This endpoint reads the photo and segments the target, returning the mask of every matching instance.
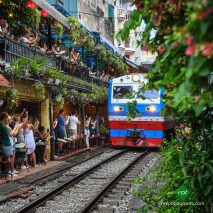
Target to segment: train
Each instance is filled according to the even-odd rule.
[[[170,135],[174,129],[175,125],[175,120],[170,116],[162,116],[161,113],[164,107],[162,96],[164,92],[162,89],[156,90],[149,90],[139,93],[139,95],[133,95],[136,93],[149,82],[146,78],[146,74],[137,74],[135,73],[133,74],[126,75],[112,79],[109,83],[108,105],[109,127],[109,133],[110,139],[112,146],[137,147],[159,147],[162,143],[164,138]],[[128,118],[128,112],[127,103],[136,100],[137,102],[136,106],[137,110],[137,114],[135,118],[130,120]],[[128,95],[131,94],[131,97]]]

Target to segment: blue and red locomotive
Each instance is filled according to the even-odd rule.
[[[152,90],[146,91],[140,95],[144,98],[136,98],[128,99],[126,95],[136,92],[147,83],[146,74],[131,74],[127,75],[113,79],[110,83],[109,87],[108,106],[109,123],[110,133],[110,140],[113,146],[120,146],[143,147],[158,147],[162,142],[166,134],[173,129],[175,125],[175,121],[171,117],[161,116],[161,112],[164,106],[161,98],[162,90]],[[129,122],[127,116],[128,112],[127,107],[127,103],[134,100],[138,101],[136,107],[139,113],[138,113],[137,117],[133,119]]]

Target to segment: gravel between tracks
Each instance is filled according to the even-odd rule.
[[[118,207],[117,205],[115,209],[114,207],[114,213],[133,213],[133,211],[130,208],[130,203],[134,198],[133,192],[140,189],[141,185],[139,184],[131,184],[131,186],[128,191],[129,192],[126,192],[125,196],[123,196],[121,201],[119,201]],[[138,177],[142,178],[142,179],[146,177],[149,173],[151,168],[153,168],[158,162],[160,158],[160,154],[158,154],[154,153],[153,157],[148,163],[144,165],[144,167],[139,174]]]
[[[40,186],[38,185],[33,185],[33,195],[25,199],[21,198],[15,198],[11,200],[9,200],[5,202],[0,205],[0,212],[8,213],[12,213],[23,206],[28,204],[29,203],[38,196],[43,194],[51,190],[56,187],[70,178],[70,176],[74,176],[79,174],[84,171],[85,171],[90,168],[104,160],[120,152],[122,150],[111,150],[93,158],[79,164],[71,168],[65,172],[58,178],[52,181],[46,183]]]
[[[133,160],[139,155],[132,152],[129,152],[110,162],[105,164],[99,169],[93,172],[87,177],[83,179],[78,183],[63,192],[45,203],[45,206],[40,207],[36,209],[36,213],[47,213],[56,212],[71,213],[78,212],[82,207],[86,205],[89,200],[98,192],[102,189],[103,186],[109,182],[111,178],[112,178],[122,170]]]

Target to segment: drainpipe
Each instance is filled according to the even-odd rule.
[[[99,124],[100,119],[98,118],[100,118],[99,113],[99,106],[96,106],[96,121],[97,119],[96,131],[98,134],[100,127],[100,122]]]
[[[51,51],[52,49],[52,28],[51,19],[49,19],[47,20],[48,24],[48,47]]]
[[[50,90],[49,98],[50,96],[49,110],[50,126],[50,134],[52,137],[54,133],[53,130],[53,107],[52,92],[52,87]],[[50,140],[50,159],[53,160],[54,160],[55,150],[55,142],[53,136]]]
[[[84,48],[84,44],[82,47],[82,60],[84,64],[85,62],[85,57]]]
[[[83,103],[82,108],[82,132],[84,138],[85,132],[85,106]]]

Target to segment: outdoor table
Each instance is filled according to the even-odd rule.
[[[16,165],[20,168],[25,163],[27,164],[25,165],[28,171],[29,171],[28,168],[28,164],[27,151],[26,144],[22,143],[18,143],[20,144],[15,144],[16,155],[15,156],[15,161]]]
[[[44,163],[44,155],[46,144],[46,143],[42,141],[38,141],[36,144],[35,155],[36,155],[36,159],[37,163]]]

